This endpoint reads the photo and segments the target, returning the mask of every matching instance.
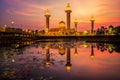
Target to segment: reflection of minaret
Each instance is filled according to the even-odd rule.
[[[50,58],[49,47],[47,45],[46,50],[46,66],[49,66],[50,64]]]
[[[93,35],[94,29],[94,22],[95,20],[93,16],[92,15],[90,22],[91,20],[91,32]]]
[[[70,48],[67,48],[67,62],[66,66],[67,72],[70,72],[71,68],[71,59],[70,52]]]
[[[93,61],[95,56],[94,53],[94,47],[92,42],[91,45],[91,58]]]
[[[50,31],[49,30],[49,19],[51,15],[50,16],[49,10],[46,10],[45,16],[46,18],[46,32]]]
[[[69,2],[68,4],[65,11],[67,13],[66,17],[67,15],[67,29],[70,29],[70,13],[72,12],[70,6]]]
[[[75,53],[74,54],[76,58],[78,56],[77,47],[75,47]]]

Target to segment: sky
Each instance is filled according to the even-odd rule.
[[[6,25],[10,27],[20,28],[25,29],[42,30],[45,29],[45,10],[48,9],[49,9],[51,15],[50,20],[50,28],[53,28],[58,27],[58,23],[62,20],[62,21],[66,22],[66,15],[65,10],[68,2],[69,4],[70,2],[72,12],[71,15],[71,28],[74,28],[74,20],[76,17],[79,21],[78,26],[78,31],[89,30],[91,29],[91,25],[90,20],[92,15],[94,15],[95,21],[95,25],[94,29],[96,29],[102,26],[109,27],[107,26],[111,25],[115,26],[120,25],[120,5],[119,7],[120,0],[0,0],[0,24],[1,26]],[[11,25],[12,20],[13,21],[15,22],[14,26]]]

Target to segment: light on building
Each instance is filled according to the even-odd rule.
[[[48,33],[48,28],[46,28],[45,32]]]
[[[84,35],[88,35],[89,33],[88,29],[87,31],[86,29],[83,33]]]

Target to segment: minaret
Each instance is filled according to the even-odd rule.
[[[75,26],[75,30],[77,33],[77,28],[78,20],[76,17],[74,21]]]
[[[66,18],[67,26],[68,31],[70,28],[70,18],[71,20],[70,16],[71,18],[70,13],[72,12],[70,6],[69,2],[68,4],[65,11],[67,14],[66,13],[67,20]]]
[[[94,30],[94,20],[95,22],[94,16],[92,16],[90,22],[91,20],[91,34],[93,34]]]
[[[70,72],[71,68],[71,59],[70,52],[70,48],[67,48],[67,59],[66,68],[67,72]]]
[[[49,19],[51,15],[50,14],[48,8],[45,13],[46,21],[46,28],[45,32],[48,32],[49,30]]]

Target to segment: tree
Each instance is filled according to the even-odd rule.
[[[115,28],[111,25],[110,24],[108,31],[109,34],[113,34],[113,29]]]
[[[120,26],[118,26],[114,28],[113,33],[117,35],[120,35]]]

